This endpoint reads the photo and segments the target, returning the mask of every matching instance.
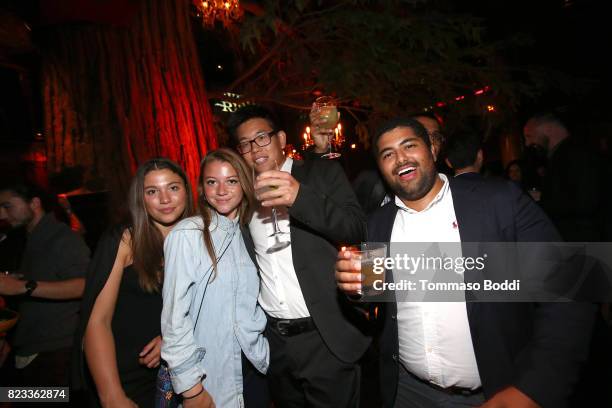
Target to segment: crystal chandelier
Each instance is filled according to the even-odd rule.
[[[240,19],[242,15],[242,10],[239,4],[239,0],[193,0],[193,3],[197,11],[197,17],[201,18],[202,22],[205,27],[213,28],[216,21],[220,21],[227,28],[231,23]]]

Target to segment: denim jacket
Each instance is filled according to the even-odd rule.
[[[203,222],[200,217],[193,217],[180,221],[167,237],[164,244],[164,260],[163,307],[161,319],[162,341],[162,357],[167,363],[175,393],[181,393],[191,388],[200,381],[212,397],[217,407],[244,407],[241,350],[260,373],[266,373],[269,362],[269,345],[263,334],[266,323],[265,314],[258,304],[259,276],[248,254],[237,222],[217,214],[212,221],[210,231],[218,260],[216,277],[213,273],[211,260],[205,247],[202,234]]]

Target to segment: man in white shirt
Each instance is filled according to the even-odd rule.
[[[381,393],[385,407],[465,407],[469,406],[526,408],[567,406],[569,395],[578,378],[580,366],[586,358],[593,319],[594,305],[574,303],[548,303],[398,302],[380,304],[380,316],[384,323],[380,338],[381,372]],[[425,130],[416,120],[399,118],[386,123],[375,135],[373,144],[381,173],[396,195],[395,200],[371,215],[368,224],[368,240],[378,242],[550,242],[559,240],[558,233],[537,205],[510,183],[445,177],[435,171],[435,154]],[[353,295],[362,286],[358,266],[346,251],[340,254],[336,267],[336,279],[341,290]]]
[[[249,231],[244,232],[246,246],[260,271],[261,285],[259,301],[268,316],[266,335],[269,340],[271,354],[268,375],[272,397],[276,407],[358,407],[360,377],[357,361],[367,348],[369,340],[352,322],[356,317],[343,296],[339,296],[335,285],[333,268],[338,246],[361,242],[365,236],[365,218],[345,175],[338,163],[328,160],[309,160],[304,162],[284,157],[283,151],[286,141],[286,134],[278,125],[272,113],[262,107],[250,105],[240,109],[231,116],[228,126],[230,134],[239,152],[256,173],[255,188],[258,206],[249,225]],[[282,233],[274,236],[273,208],[276,212],[278,228]]]

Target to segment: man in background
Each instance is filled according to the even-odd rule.
[[[464,130],[454,133],[452,137],[448,140],[445,151],[445,161],[448,166],[453,169],[454,177],[471,178],[476,179],[481,178],[481,171],[484,160],[484,155],[481,146],[480,136],[474,131]]]
[[[549,158],[543,184],[540,204],[566,241],[583,242],[600,241],[602,236],[602,202],[605,185],[602,176],[602,170],[597,155],[588,149],[584,141],[570,135],[568,128],[560,118],[550,113],[535,115],[528,120],[524,128],[525,145],[543,150]]]
[[[90,251],[80,235],[74,232],[65,224],[58,222],[50,211],[52,201],[45,191],[33,185],[21,184],[0,185],[0,220],[5,220],[13,228],[26,228],[27,240],[20,267],[16,273],[0,276],[0,295],[18,298],[20,316],[14,333],[13,342],[17,378],[11,380],[11,385],[32,386],[68,386],[72,342],[78,319],[79,301],[84,289],[84,278],[89,260]]]

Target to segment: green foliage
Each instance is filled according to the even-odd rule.
[[[535,81],[544,77],[536,70],[510,68],[504,61],[504,51],[524,43],[525,38],[513,38],[495,42],[489,41],[482,21],[471,16],[452,13],[435,6],[429,0],[390,0],[378,1],[356,0],[295,0],[285,1],[263,0],[258,3],[263,13],[247,14],[240,28],[241,52],[238,56],[245,70],[236,73],[237,80],[231,90],[244,94],[253,99],[270,100],[290,106],[308,107],[313,98],[312,92],[316,90],[337,95],[354,111],[364,110],[384,116],[420,112],[440,101],[453,101],[457,95],[469,95],[475,90],[487,85],[512,108],[522,95],[536,95],[539,91]],[[481,109],[478,103],[470,103],[476,109]]]

